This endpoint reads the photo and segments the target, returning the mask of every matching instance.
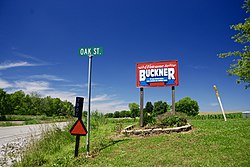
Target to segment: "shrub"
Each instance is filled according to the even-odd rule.
[[[175,111],[178,112],[182,112],[188,115],[189,116],[193,116],[198,115],[199,111],[199,109],[198,102],[194,100],[193,101],[190,97],[186,97],[178,101],[175,105]]]
[[[182,126],[187,124],[187,122],[186,115],[185,115],[181,113],[175,113],[177,114],[169,113],[164,113],[166,114],[159,115],[158,118],[158,124],[161,126],[171,126],[169,127],[178,126],[176,127]]]
[[[145,111],[145,108],[143,114],[144,115],[143,118],[143,124],[144,126],[150,124],[155,124],[156,122],[156,120],[152,113],[149,113]]]

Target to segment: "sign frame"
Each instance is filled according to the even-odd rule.
[[[136,63],[136,87],[139,88],[162,87],[171,86],[178,86],[179,84],[178,64],[178,60],[169,60],[167,61],[147,62]],[[152,77],[148,77],[149,74]]]

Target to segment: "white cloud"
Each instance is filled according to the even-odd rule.
[[[104,102],[93,102],[92,105],[91,109],[92,111],[94,110],[98,110],[98,112],[106,113],[123,110],[128,110],[128,102],[116,100],[114,99],[112,99],[112,100]]]
[[[42,79],[54,81],[66,81],[66,80],[53,75],[41,74],[43,75],[33,75],[28,78],[35,79]]]
[[[104,94],[102,95],[98,95],[90,100],[93,102],[104,101],[111,100],[111,96],[106,95],[108,94]]]
[[[51,90],[50,90],[46,91],[43,91],[41,92],[42,96],[50,96],[54,98],[60,98],[61,100],[65,100],[69,101],[74,104],[76,96],[77,96],[76,93],[68,91]]]
[[[7,81],[0,79],[0,88],[7,88],[12,87],[12,84],[11,84]]]
[[[21,67],[34,66],[38,66],[38,64],[34,64],[23,61],[22,62],[8,63],[4,63],[0,64],[0,70],[4,70],[10,68]]]
[[[22,90],[26,93],[36,92],[40,93],[41,91],[45,91],[51,89],[49,86],[49,83],[44,81],[36,81],[32,82],[24,81],[15,81],[15,85],[13,85],[14,88],[18,90]]]
[[[119,110],[128,110],[128,102],[123,101],[119,100],[116,99],[118,98],[114,95],[102,94],[104,95],[96,95],[95,97],[91,98],[91,111],[93,111],[97,110],[99,112],[106,113],[113,112]],[[88,110],[88,100],[86,97],[84,104],[84,109],[85,111]]]

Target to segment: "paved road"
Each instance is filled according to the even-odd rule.
[[[0,146],[7,143],[17,140],[19,138],[25,138],[33,136],[38,136],[40,135],[42,131],[56,127],[62,128],[66,126],[67,124],[67,122],[59,122],[61,123],[47,124],[40,124],[32,125],[16,126],[4,127],[0,127]]]
[[[61,128],[65,127],[68,123],[66,122],[60,122],[62,123],[45,124],[29,125],[21,126],[1,127],[0,128],[0,167],[9,167],[15,162],[20,160],[23,148],[25,148],[26,144],[28,144],[29,140],[29,139],[38,138],[41,134],[43,131],[51,129],[56,127]]]

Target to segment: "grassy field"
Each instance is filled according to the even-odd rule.
[[[110,119],[108,120],[103,118],[101,121],[96,120],[92,120],[91,143],[91,158],[86,158],[85,150],[85,137],[81,137],[80,148],[79,152],[80,154],[78,158],[74,158],[74,152],[75,138],[69,134],[68,130],[64,131],[57,130],[46,135],[40,143],[34,143],[23,157],[23,161],[15,166],[73,166],[148,166],[234,166],[240,166],[245,167],[250,165],[250,119],[231,119],[226,122],[220,119],[202,120],[190,120],[194,130],[186,133],[176,133],[152,136],[144,137],[127,137],[118,135],[118,131],[122,128],[130,124],[135,124],[134,120],[118,120]]]
[[[207,112],[199,112],[199,115],[207,115],[210,114],[208,115],[217,114],[222,114],[222,112],[220,111],[211,111]],[[242,111],[225,111],[225,114],[240,113],[242,113]]]

